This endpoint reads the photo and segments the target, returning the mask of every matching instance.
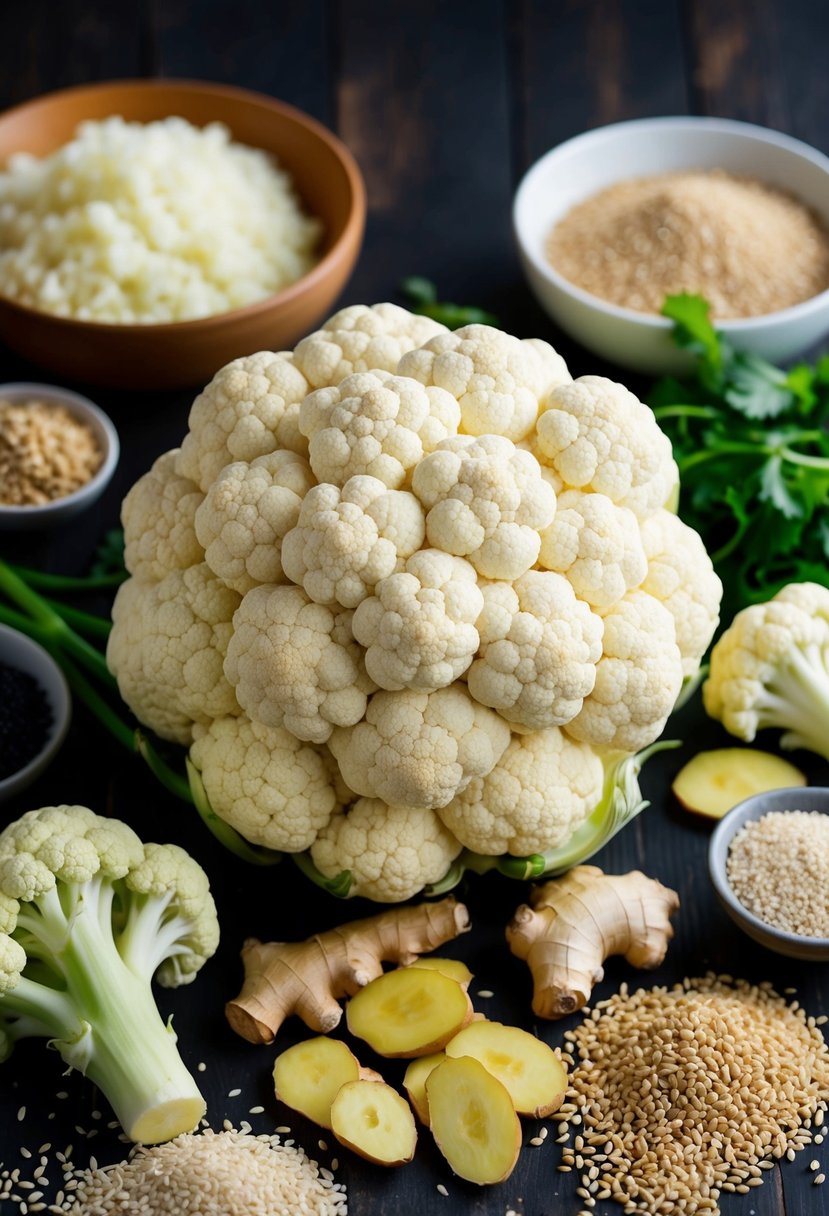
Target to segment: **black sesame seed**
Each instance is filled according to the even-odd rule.
[[[47,741],[53,721],[53,714],[44,690],[33,676],[15,667],[0,663],[0,780],[7,778],[20,770],[39,754]]]

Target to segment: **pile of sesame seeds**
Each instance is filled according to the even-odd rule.
[[[734,837],[730,846],[726,866],[729,885],[737,898],[747,910],[768,924],[783,931],[808,937],[829,938],[829,814],[792,810],[768,813],[757,820],[748,822]]]
[[[644,989],[628,996],[627,986],[589,1012],[581,1026],[564,1035],[574,1062],[567,1101],[556,1114],[564,1147],[562,1171],[580,1171],[578,1194],[588,1212],[601,1200],[614,1199],[629,1213],[718,1213],[720,1192],[750,1193],[779,1158],[793,1159],[808,1143],[823,1143],[822,1127],[829,1097],[829,1051],[819,1026],[828,1019],[807,1017],[796,1001],[790,1005],[766,983],[754,985],[711,974],[667,988]],[[823,1171],[817,1168],[813,1182],[824,1181]]]

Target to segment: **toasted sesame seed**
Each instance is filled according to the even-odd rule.
[[[237,1097],[241,1095],[241,1088],[235,1088],[228,1091],[227,1098],[233,1098]]]
[[[256,1115],[264,1113],[264,1106],[258,1105],[250,1108],[248,1113],[252,1115]]]
[[[448,1191],[444,1184],[437,1184],[436,1188],[438,1192],[444,1197],[448,1196]]]

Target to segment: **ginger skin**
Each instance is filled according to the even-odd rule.
[[[669,920],[679,908],[678,894],[637,870],[623,875],[607,875],[595,866],[577,866],[564,877],[536,887],[531,894],[532,907],[521,904],[506,930],[506,938],[513,953],[528,963],[534,980],[533,1012],[539,1017],[555,1020],[584,1007],[594,985],[603,978],[603,962],[612,955],[622,954],[633,967],[649,969],[661,965],[674,932]]]
[[[271,1043],[285,1019],[295,1012],[315,1032],[328,1033],[338,1025],[343,1015],[338,1000],[353,995],[383,972],[383,961],[407,965],[470,928],[467,908],[451,897],[435,903],[389,909],[376,916],[349,923],[298,943],[263,943],[250,938],[242,949],[245,978],[241,993],[226,1005],[226,1016],[232,1028],[245,1039],[256,1044]]]

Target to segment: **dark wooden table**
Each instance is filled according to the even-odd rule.
[[[829,21],[819,0],[481,0],[380,2],[376,0],[203,0],[131,0],[8,0],[0,9],[0,106],[58,87],[93,79],[164,74],[218,80],[258,89],[300,106],[337,130],[355,153],[367,178],[370,214],[365,250],[342,302],[394,299],[397,281],[408,272],[429,275],[449,297],[490,307],[516,334],[544,336],[565,351],[576,374],[596,370],[596,360],[561,339],[531,300],[518,272],[510,235],[510,200],[522,171],[550,146],[587,128],[623,118],[690,112],[752,120],[785,130],[829,151],[829,74],[824,67]],[[317,1150],[318,1130],[276,1106],[269,1083],[274,1049],[253,1047],[235,1038],[223,1021],[222,1004],[239,986],[238,950],[244,937],[299,938],[370,910],[360,901],[343,904],[315,890],[287,862],[274,871],[253,871],[220,850],[186,806],[167,795],[78,708],[69,738],[52,769],[19,802],[3,807],[1,823],[31,806],[74,801],[129,819],[147,839],[172,839],[189,848],[211,874],[224,930],[221,950],[192,988],[158,994],[161,1009],[174,1016],[183,1056],[190,1066],[207,1061],[202,1080],[214,1127],[261,1102],[267,1113],[251,1120],[260,1132],[288,1120],[301,1143],[326,1163],[332,1154]],[[796,988],[803,1003],[814,1015],[829,1010],[829,969],[777,959],[742,937],[715,904],[705,869],[708,832],[677,813],[668,792],[671,777],[692,748],[653,760],[641,784],[654,805],[597,858],[610,872],[639,867],[678,889],[683,902],[669,959],[653,981],[668,982],[712,968]],[[354,1216],[454,1212],[501,1216],[509,1207],[528,1216],[578,1212],[575,1175],[558,1174],[559,1150],[552,1140],[524,1151],[509,1182],[483,1191],[455,1180],[425,1133],[413,1165],[393,1172],[375,1168],[336,1148]],[[76,1155],[114,1161],[124,1150],[91,1112],[102,1102],[77,1074],[63,1079],[60,1061],[40,1043],[25,1043],[0,1070],[0,1160],[17,1165],[19,1145],[76,1143]],[[104,529],[116,523],[121,495],[158,453],[180,442],[191,395],[95,393],[122,433],[122,462],[100,509],[60,532],[37,540],[3,537],[2,552],[72,573],[84,568]],[[532,1025],[529,974],[506,950],[501,930],[526,888],[492,876],[463,885],[475,926],[454,950],[493,994],[486,1012],[531,1028],[553,1044],[560,1042],[565,1025]],[[744,1197],[724,1197],[723,1211],[756,1216],[819,1216],[829,1200],[810,1185],[809,1157],[829,1160],[826,1146],[768,1174],[765,1186]],[[726,742],[721,729],[704,719],[697,703],[676,717],[667,730],[698,747]],[[37,373],[3,351],[0,380]],[[614,960],[601,994],[637,976]],[[813,780],[826,780],[826,769],[803,758]],[[290,1024],[279,1041],[286,1046],[303,1032]],[[103,1129],[87,1144],[75,1129]],[[398,1083],[403,1067],[388,1065],[387,1076]],[[525,1141],[538,1130],[528,1121]]]

